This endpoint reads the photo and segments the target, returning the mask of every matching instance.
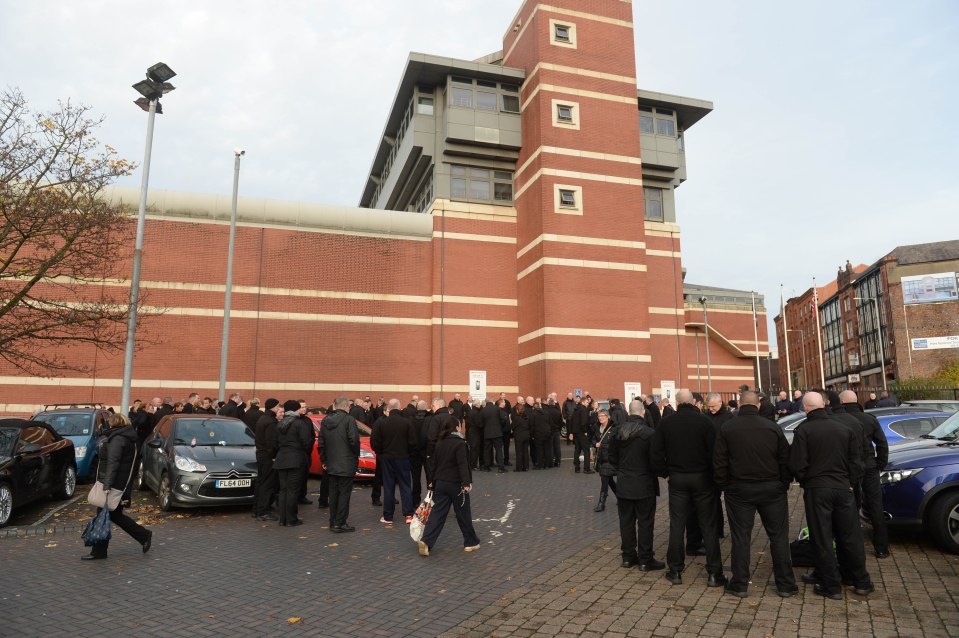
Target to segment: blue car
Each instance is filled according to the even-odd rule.
[[[32,420],[47,423],[62,437],[69,439],[73,442],[76,460],[77,478],[81,480],[92,478],[97,466],[97,448],[96,443],[102,430],[111,414],[106,410],[94,408],[68,408],[47,410],[35,415]]]
[[[889,463],[880,476],[884,507],[889,525],[924,529],[947,551],[959,554],[959,412],[918,440],[904,442],[890,446]]]
[[[950,417],[949,413],[917,409],[913,408],[907,411],[900,408],[867,410],[866,412],[876,417],[885,434],[887,441],[890,445],[899,442],[914,439],[918,439],[922,436],[930,433]],[[805,421],[805,414],[790,421],[783,429],[788,442],[792,443],[795,429]]]

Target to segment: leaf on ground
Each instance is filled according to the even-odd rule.
[[[576,588],[572,588],[568,590],[568,593],[574,593],[578,590]]]
[[[330,543],[332,544],[328,544],[327,547],[337,547],[339,546],[338,543]]]
[[[55,542],[51,542],[43,546],[46,548],[51,548],[59,546],[57,545],[59,544]]]
[[[546,527],[546,531],[551,532],[556,530],[556,528],[554,527],[548,527],[547,529]]]
[[[302,619],[299,617],[291,617],[287,619],[288,624],[293,624],[300,623]]]

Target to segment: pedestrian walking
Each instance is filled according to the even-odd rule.
[[[444,423],[433,455],[430,459],[433,482],[430,487],[433,491],[434,503],[422,537],[418,544],[419,554],[425,557],[429,556],[444,527],[451,507],[454,511],[458,525],[463,536],[464,551],[471,552],[480,549],[481,545],[472,522],[470,495],[472,484],[468,447],[464,437],[464,425],[452,418]]]
[[[107,494],[112,489],[123,490],[120,504],[109,515],[110,520],[140,544],[144,553],[148,552],[151,546],[153,532],[145,528],[132,519],[123,514],[124,505],[129,505],[131,499],[132,477],[137,451],[137,433],[126,415],[113,414],[107,422],[107,430],[98,441],[98,456],[97,481],[103,485]],[[96,560],[108,558],[109,540],[93,545],[89,554],[82,556],[81,560]],[[104,508],[97,508],[98,515]]]
[[[391,399],[388,404],[385,418],[378,421],[374,427],[370,442],[377,457],[376,461],[378,465],[382,465],[384,490],[383,499],[383,512],[379,522],[392,526],[395,510],[395,490],[399,488],[402,512],[407,524],[411,523],[415,508],[411,493],[411,473],[410,456],[417,448],[418,438],[409,419],[402,410],[398,399]]]
[[[601,479],[601,489],[599,499],[593,512],[601,512],[605,510],[609,490],[616,494],[617,490],[615,479],[616,470],[609,457],[609,447],[615,436],[614,429],[610,414],[605,410],[600,410],[598,414],[599,424],[599,439],[596,445],[596,470],[599,474]]]
[[[298,518],[298,508],[299,492],[304,464],[305,451],[312,440],[312,433],[300,418],[302,408],[300,402],[288,399],[283,405],[283,417],[276,426],[277,451],[275,457],[274,467],[278,475],[279,488],[278,504],[280,526],[297,526],[302,524],[302,520]]]
[[[654,468],[653,443],[656,433],[643,419],[645,408],[640,400],[632,400],[630,404],[626,421],[614,430],[610,428],[609,462],[615,470],[619,479],[616,490],[621,540],[622,566],[629,569],[637,564],[642,572],[665,569],[665,563],[656,559],[653,550],[653,540],[656,499],[659,494],[659,484]]]
[[[792,566],[789,544],[789,522],[787,494],[792,477],[788,467],[789,447],[782,429],[772,421],[760,415],[760,400],[756,392],[744,392],[739,399],[739,415],[726,421],[721,427],[717,436],[714,455],[715,481],[724,490],[732,543],[731,548],[732,578],[724,590],[729,594],[743,598],[747,596],[750,572],[750,550],[755,516],[757,511],[769,541],[777,594],[782,597],[789,597],[798,592]]]
[[[329,489],[330,531],[337,533],[354,532],[355,528],[348,523],[350,499],[354,477],[358,467],[360,448],[360,439],[356,421],[346,413],[350,401],[345,397],[339,397],[334,400],[333,406],[334,410],[325,417],[320,432],[318,447],[322,465],[325,473],[329,475]]]

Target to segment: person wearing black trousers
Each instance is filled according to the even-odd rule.
[[[609,413],[602,408],[598,413],[599,427],[599,440],[596,444],[596,467],[601,479],[601,490],[598,502],[594,509],[595,512],[603,512],[605,508],[609,490],[616,494],[617,490],[615,479],[615,468],[609,458],[609,447],[615,435],[614,432],[615,428],[612,423]]]
[[[312,420],[306,415],[307,407],[307,403],[303,400],[299,400],[300,408],[300,419],[309,433],[309,442],[305,448],[304,464],[299,478],[300,484],[298,494],[298,504],[309,505],[313,502],[307,498],[308,488],[309,470],[311,463],[311,459],[316,440],[315,431]]]
[[[575,405],[571,418],[567,422],[568,439],[574,442],[574,454],[573,461],[575,474],[580,472],[580,455],[583,455],[584,473],[592,473],[590,466],[591,459],[589,437],[589,411],[585,399]]]
[[[297,511],[299,493],[302,475],[307,456],[306,451],[313,442],[312,430],[300,418],[306,411],[298,401],[288,400],[283,405],[284,413],[283,417],[276,427],[277,450],[274,465],[279,481],[278,515],[280,526],[297,526],[302,524]]]
[[[483,426],[484,446],[484,458],[480,470],[489,471],[495,462],[500,473],[506,472],[503,458],[502,415],[502,409],[488,400],[480,412]]]
[[[481,409],[481,402],[475,399],[469,411],[465,411],[465,420],[467,427],[467,438],[469,446],[470,469],[490,469],[485,466],[484,445],[483,419]]]
[[[889,554],[889,546],[888,533],[884,514],[879,477],[888,462],[889,446],[883,430],[874,415],[865,413],[859,404],[857,394],[853,391],[846,390],[839,395],[844,411],[859,421],[868,444],[864,449],[864,476],[856,493],[857,499],[857,507],[865,510],[872,527],[874,553],[877,558],[887,558]]]
[[[550,442],[547,447],[547,457],[546,467],[560,467],[562,453],[561,438],[561,434],[563,423],[562,411],[555,399],[551,397],[548,401],[544,409],[548,418],[550,430]]]
[[[469,465],[469,455],[468,446],[464,438],[464,425],[453,418],[445,421],[439,434],[439,439],[430,460],[433,481],[429,488],[433,490],[434,503],[421,540],[417,542],[419,554],[425,557],[429,556],[445,525],[450,507],[454,509],[458,525],[462,533],[465,553],[480,550],[481,544],[472,523],[470,496],[472,477]]]
[[[542,406],[541,399],[537,399],[530,413],[530,431],[532,444],[535,449],[535,456],[533,469],[545,469],[552,466],[552,435],[547,407]]]
[[[514,471],[523,472],[530,470],[530,419],[532,415],[533,403],[532,397],[522,403],[518,402],[513,406],[511,415],[512,427],[512,435],[514,440],[515,450],[514,458],[515,462]]]
[[[348,524],[350,500],[354,477],[358,468],[360,449],[360,437],[356,421],[345,412],[349,407],[349,399],[345,397],[337,397],[333,404],[334,410],[325,417],[320,431],[318,449],[324,473],[329,475],[329,497],[330,531],[334,533],[354,532],[356,528]]]
[[[279,418],[282,414],[283,408],[275,398],[268,398],[265,403],[265,410],[256,422],[254,430],[257,466],[257,475],[255,489],[253,514],[259,521],[278,521],[279,519],[271,510],[272,502],[277,495],[278,487],[278,476],[274,466],[274,460],[277,448],[276,427]]]
[[[123,513],[124,504],[129,505],[131,498],[132,475],[137,453],[137,433],[126,415],[115,414],[110,417],[103,435],[98,441],[98,456],[97,481],[103,485],[108,493],[112,489],[122,490],[121,503],[109,515],[110,520],[133,538],[141,545],[143,553],[148,552],[151,546],[153,532],[143,527]],[[82,556],[80,560],[95,560],[106,559],[108,554],[109,540],[92,545],[90,554]],[[101,512],[103,508],[97,508],[97,515]]]
[[[659,483],[654,469],[653,444],[655,431],[645,423],[643,416],[645,409],[640,400],[632,400],[629,405],[629,412],[625,422],[615,428],[608,429],[606,438],[610,440],[608,447],[608,461],[617,474],[619,479],[616,490],[621,539],[622,567],[630,568],[636,565],[644,572],[665,569],[665,563],[655,559],[653,551],[653,540],[656,499],[659,494]]]

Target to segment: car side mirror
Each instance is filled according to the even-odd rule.
[[[157,438],[148,442],[148,446],[152,448],[156,448],[158,449],[162,447],[163,446],[163,442],[161,439]]]

